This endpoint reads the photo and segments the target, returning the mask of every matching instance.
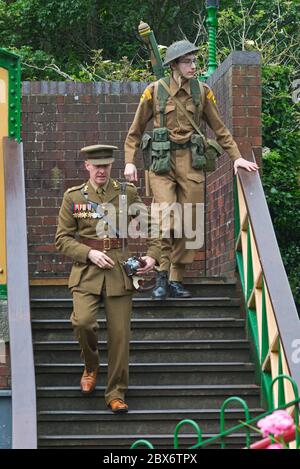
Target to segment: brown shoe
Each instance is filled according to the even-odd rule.
[[[85,367],[83,374],[81,378],[80,384],[81,390],[83,394],[88,394],[92,392],[95,388],[96,384],[96,380],[98,371],[98,368],[94,369],[92,372],[88,372],[86,368]]]
[[[128,406],[122,399],[118,398],[117,399],[113,399],[113,400],[109,402],[108,406],[112,411],[114,413],[127,413],[128,411]]]

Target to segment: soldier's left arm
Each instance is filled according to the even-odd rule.
[[[222,120],[216,103],[216,99],[212,91],[208,85],[204,84],[205,94],[203,112],[203,118],[215,133],[217,141],[228,154],[230,158],[234,161],[234,173],[237,174],[237,168],[240,167],[250,171],[255,171],[259,168],[257,164],[251,161],[249,161],[243,158],[234,139]]]
[[[203,119],[215,133],[217,141],[220,145],[228,154],[230,158],[234,161],[242,157],[237,145],[232,136],[230,132],[227,128],[222,120],[216,103],[216,99],[214,95],[212,90],[207,86],[209,85],[204,84],[205,98],[204,97],[203,113],[202,117]]]

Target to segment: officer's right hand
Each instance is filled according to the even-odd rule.
[[[108,257],[105,253],[97,250],[91,249],[88,254],[88,258],[95,264],[99,267],[103,269],[112,269],[115,264],[112,259]]]
[[[125,167],[124,174],[125,177],[127,181],[131,182],[133,181],[137,181],[137,169],[135,165],[131,163],[127,163]]]

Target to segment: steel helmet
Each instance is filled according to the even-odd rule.
[[[163,65],[165,66],[170,64],[173,61],[184,55],[189,54],[195,52],[199,50],[199,48],[195,46],[196,45],[192,43],[187,40],[180,40],[182,41],[177,41],[173,43],[167,48],[165,58]]]

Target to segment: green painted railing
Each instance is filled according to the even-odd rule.
[[[300,382],[299,364],[300,346],[300,323],[295,304],[281,257],[264,193],[260,178],[258,173],[239,170],[238,175],[235,179],[235,249],[237,266],[244,295],[248,337],[253,346],[257,383],[261,385],[262,395],[262,405],[266,408],[273,408],[290,401],[293,393],[293,387],[290,381],[274,380],[278,376],[284,374],[291,377],[299,388]],[[271,393],[267,392],[273,379],[275,385]]]
[[[8,70],[9,77],[8,104],[9,110],[8,121],[8,137],[15,139],[20,143],[21,139],[21,72],[20,57],[12,53],[0,48],[0,67]]]
[[[260,178],[258,173],[239,170],[235,182],[234,194],[235,216],[235,249],[237,266],[244,295],[248,337],[253,345],[254,355],[253,359],[256,365],[256,378],[261,387],[261,399],[263,407],[268,408],[266,412],[251,419],[249,409],[245,401],[237,397],[226,399],[221,408],[220,425],[220,434],[203,441],[200,427],[196,422],[189,420],[198,434],[198,443],[189,449],[194,449],[220,443],[221,449],[226,447],[228,437],[234,433],[243,429],[246,433],[245,447],[249,449],[251,435],[249,429],[260,419],[270,414],[275,410],[292,408],[295,426],[295,446],[300,449],[299,422],[299,397],[298,390],[300,383],[299,365],[300,361],[300,322],[285,270],[282,261]],[[245,421],[229,429],[225,430],[225,410],[228,404],[236,400],[243,407],[245,414]],[[175,429],[174,448],[178,448],[178,431],[187,420],[178,423]]]
[[[20,143],[21,137],[21,73],[20,58],[14,54],[9,52],[4,49],[0,48],[0,300],[7,300],[7,273],[6,250],[6,236],[5,229],[6,225],[5,208],[5,193],[4,189],[5,183],[4,179],[3,146],[3,137],[8,137],[15,140]]]
[[[270,384],[267,393],[271,396],[273,393],[273,388],[277,381],[282,384],[287,381],[291,384],[294,394],[294,398],[289,402],[279,405],[275,408],[272,406],[264,413],[251,418],[249,408],[247,404],[243,399],[234,396],[225,400],[221,406],[220,415],[220,433],[210,438],[203,440],[202,437],[202,433],[199,424],[193,420],[187,419],[182,420],[176,425],[174,433],[174,449],[179,449],[179,431],[181,427],[187,424],[191,425],[195,430],[199,441],[195,445],[187,447],[190,449],[198,449],[208,447],[213,444],[219,444],[221,449],[226,449],[226,445],[230,436],[241,430],[245,430],[246,434],[245,441],[245,448],[250,448],[251,442],[251,435],[250,430],[257,421],[271,414],[276,410],[281,410],[293,407],[292,412],[296,429],[295,432],[295,440],[296,448],[300,450],[300,436],[298,423],[299,421],[299,403],[300,401],[297,384],[292,378],[286,375],[278,375]],[[225,427],[225,411],[228,404],[235,401],[237,401],[243,407],[245,414],[245,421],[239,421],[239,424],[226,430]],[[134,442],[130,449],[135,449],[141,446],[146,446],[151,449],[154,449],[154,445],[147,440],[142,439]]]

